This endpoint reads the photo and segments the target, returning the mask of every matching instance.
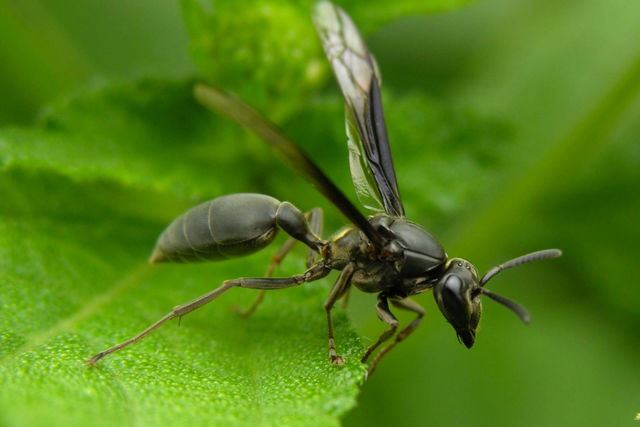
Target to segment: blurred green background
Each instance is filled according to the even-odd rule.
[[[415,298],[429,310],[423,325],[383,361],[375,376],[362,387],[357,407],[343,417],[343,425],[452,426],[631,425],[640,408],[640,224],[640,3],[621,0],[606,2],[594,0],[480,0],[452,11],[395,19],[366,37],[383,73],[388,118],[399,179],[409,216],[437,234],[450,255],[467,257],[483,271],[507,259],[539,248],[560,247],[565,254],[562,258],[509,271],[494,279],[491,288],[528,306],[534,320],[525,328],[512,314],[488,300],[475,348],[468,350],[456,342],[455,335],[438,312],[429,294]],[[189,39],[179,3],[168,0],[138,0],[134,2],[0,0],[0,125],[29,126],[44,108],[64,97],[107,82],[146,76],[180,78],[198,74],[189,56]],[[331,131],[331,142],[310,135],[306,147],[351,196],[344,143],[338,132]],[[374,314],[374,296],[352,293],[350,315],[365,344],[383,329]],[[287,195],[289,173],[275,161],[263,160],[271,177],[266,184],[258,172],[244,172],[263,189],[304,204],[321,199],[303,195]],[[441,159],[414,159],[405,142],[425,131],[435,132],[438,140],[456,142],[439,148]],[[301,138],[313,116],[313,105],[296,110],[280,112],[288,131]],[[414,102],[434,113],[432,117],[415,117]],[[328,211],[329,230],[340,224],[340,216]],[[337,89],[331,82],[324,93],[332,100]],[[387,22],[382,9],[376,22]],[[341,122],[329,125],[340,132]],[[358,23],[368,15],[361,11]],[[411,318],[399,313],[402,322]]]

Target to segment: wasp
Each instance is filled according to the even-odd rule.
[[[230,194],[202,203],[179,216],[160,235],[150,259],[150,263],[213,261],[248,255],[269,246],[280,229],[290,237],[273,259],[264,277],[227,280],[219,287],[189,302],[178,306],[145,330],[127,341],[94,355],[88,362],[92,365],[106,356],[137,342],[169,320],[181,317],[207,304],[232,288],[245,288],[261,290],[255,301],[243,314],[250,315],[262,300],[265,291],[298,286],[324,278],[335,269],[339,274],[324,304],[328,329],[328,353],[330,364],[341,365],[345,362],[336,349],[331,313],[336,301],[347,298],[350,288],[354,286],[364,292],[377,294],[376,314],[388,327],[366,350],[361,359],[365,364],[381,345],[386,343],[369,364],[368,375],[372,375],[382,357],[412,333],[422,321],[426,310],[409,297],[431,290],[439,309],[454,329],[459,340],[469,349],[473,346],[482,311],[482,296],[487,297],[511,310],[526,324],[531,320],[528,312],[520,305],[487,289],[486,284],[502,270],[537,260],[561,256],[561,250],[551,249],[529,253],[496,266],[481,277],[472,263],[462,258],[450,258],[436,237],[420,225],[406,218],[394,168],[382,105],[378,67],[351,18],[340,7],[323,0],[313,7],[313,21],[344,98],[350,171],[358,199],[372,214],[366,217],[360,211],[295,142],[254,109],[231,94],[203,84],[196,85],[194,92],[196,99],[205,106],[226,116],[251,131],[274,148],[290,167],[316,187],[352,224],[328,239],[322,239],[322,210],[316,208],[304,213],[291,203],[260,194]],[[298,240],[310,248],[306,272],[289,277],[271,278],[274,269]],[[389,302],[396,308],[414,313],[416,318],[398,332],[399,322],[390,309]]]

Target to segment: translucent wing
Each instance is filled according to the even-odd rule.
[[[367,159],[363,153],[365,153],[363,145],[359,135],[356,120],[349,110],[345,110],[345,116],[346,130],[348,138],[349,161],[352,179],[358,198],[362,205],[366,208],[373,211],[384,211],[382,199]]]
[[[343,10],[329,2],[323,1],[315,5],[313,20],[346,102],[346,124],[349,141],[350,165],[352,177],[358,197],[365,207],[374,210],[383,210],[394,216],[404,216],[404,209],[401,201],[391,155],[380,95],[379,80],[376,62],[369,52],[355,25]]]

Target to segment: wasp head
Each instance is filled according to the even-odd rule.
[[[479,323],[482,311],[481,296],[486,296],[514,312],[525,323],[529,323],[530,317],[525,308],[511,300],[493,293],[484,287],[488,281],[504,270],[533,261],[561,256],[561,251],[557,249],[548,249],[527,254],[511,260],[492,268],[480,280],[474,266],[466,260],[459,258],[452,258],[446,264],[443,273],[433,288],[435,299],[440,310],[447,320],[455,329],[458,337],[468,349],[474,345],[476,330]]]
[[[468,348],[473,347],[477,327],[479,323],[482,311],[482,304],[480,299],[481,289],[475,267],[466,260],[459,258],[453,258],[446,264],[444,273],[434,288],[434,296],[440,310],[449,323],[453,326],[459,339]]]

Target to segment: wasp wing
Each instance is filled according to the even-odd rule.
[[[322,1],[314,7],[313,20],[346,102],[346,120],[352,177],[358,197],[365,207],[374,210],[383,210],[394,216],[404,216],[404,208],[401,201],[391,154],[380,94],[379,77],[376,62],[368,50],[357,28],[350,18],[342,9],[327,1]]]
[[[297,144],[278,129],[276,125],[269,121],[249,105],[230,94],[203,84],[197,84],[194,89],[194,96],[202,105],[231,119],[251,131],[271,146],[293,170],[306,179],[313,185],[351,221],[354,225],[358,227],[377,248],[384,248],[386,239],[377,232],[362,213],[358,210],[340,190],[301,149]]]
[[[358,128],[354,117],[349,110],[345,110],[345,121],[348,140],[349,162],[352,180],[360,203],[367,209],[377,212],[384,212],[384,207],[383,202],[372,172],[367,159],[362,153],[365,153],[362,142],[359,137]]]

